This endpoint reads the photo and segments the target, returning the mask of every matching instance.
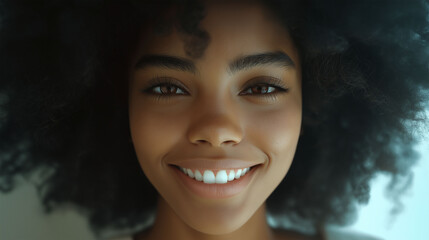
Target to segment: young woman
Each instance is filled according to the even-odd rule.
[[[369,181],[379,172],[391,174],[393,184],[401,184],[408,179],[410,168],[416,159],[412,148],[415,137],[408,125],[417,121],[425,100],[423,90],[428,88],[428,39],[427,6],[422,0],[405,4],[395,1],[387,3],[320,1],[139,1],[50,2],[21,4],[11,1],[2,3],[4,10],[1,49],[2,73],[1,80],[3,118],[0,126],[1,172],[1,189],[8,192],[12,187],[15,174],[27,174],[39,169],[50,170],[40,186],[47,212],[64,203],[72,203],[86,211],[95,232],[101,236],[102,230],[134,228],[132,239],[330,239],[324,232],[326,224],[345,224],[352,218],[357,203],[366,203],[369,198]],[[291,221],[289,228],[273,228],[267,220],[267,215],[276,222]]]

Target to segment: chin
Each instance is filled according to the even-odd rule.
[[[228,207],[207,207],[207,205],[199,210],[194,208],[191,210],[186,211],[186,210],[182,208],[183,212],[181,213],[187,212],[183,215],[179,214],[177,215],[182,217],[183,222],[191,228],[201,233],[212,235],[223,235],[228,234],[234,232],[242,227],[251,218],[255,211],[250,210],[247,205],[247,208],[243,205],[239,207],[230,206]]]
[[[191,224],[187,224],[190,226],[195,230],[202,233],[210,235],[224,235],[229,234],[237,230],[244,225],[246,221],[230,220],[216,221],[212,221],[207,219],[204,221],[199,221]]]

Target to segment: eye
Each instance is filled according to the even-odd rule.
[[[150,81],[149,85],[150,86],[145,88],[142,92],[154,95],[156,95],[159,97],[167,97],[175,95],[187,95],[188,93],[182,85],[177,81],[170,78],[155,78]]]
[[[287,89],[282,88],[278,86],[276,86],[265,84],[260,84],[247,88],[245,92],[244,93],[240,93],[240,95],[261,95],[274,94],[287,91]],[[172,84],[161,84],[157,86],[150,87],[146,92],[154,94],[163,95],[187,95],[186,91],[181,89],[181,88],[176,85]]]
[[[181,95],[185,95],[185,91],[184,91],[179,87],[175,85],[167,84],[161,84],[163,85],[156,86],[152,88],[153,92],[158,94],[167,95],[176,94]]]
[[[274,97],[278,94],[288,92],[288,88],[284,86],[281,80],[274,78],[259,78],[250,80],[246,87],[244,91],[238,95],[246,95],[258,97]],[[150,83],[150,87],[145,88],[142,92],[153,95],[157,96],[158,98],[167,97],[172,97],[176,95],[189,95],[188,90],[187,92],[180,82],[170,78],[163,78],[158,78],[152,79]]]
[[[275,93],[284,92],[288,90],[283,88],[276,86],[269,84],[265,84],[261,83],[250,87],[245,90],[244,93],[245,94],[240,93],[240,95],[248,95],[249,94],[258,95],[277,94]]]
[[[257,77],[252,79],[248,81],[245,87],[243,92],[240,93],[240,95],[249,95],[259,97],[274,97],[279,94],[288,92],[289,90],[288,88],[282,80],[278,78],[267,76],[260,76],[262,77]]]

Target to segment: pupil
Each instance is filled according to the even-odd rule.
[[[175,88],[174,86],[163,86],[161,89],[162,92],[165,93],[169,93],[174,92]]]
[[[256,92],[262,91],[260,92],[262,93],[267,93],[268,87],[266,86],[257,86],[252,89],[252,90]]]

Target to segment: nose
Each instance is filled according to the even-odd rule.
[[[203,105],[198,109],[196,109],[193,122],[188,131],[188,138],[191,143],[199,145],[210,145],[213,147],[219,147],[225,145],[235,145],[241,142],[243,137],[243,132],[240,123],[240,117],[238,113],[232,109],[227,107],[219,107],[220,103],[217,103],[217,106],[209,105]]]

